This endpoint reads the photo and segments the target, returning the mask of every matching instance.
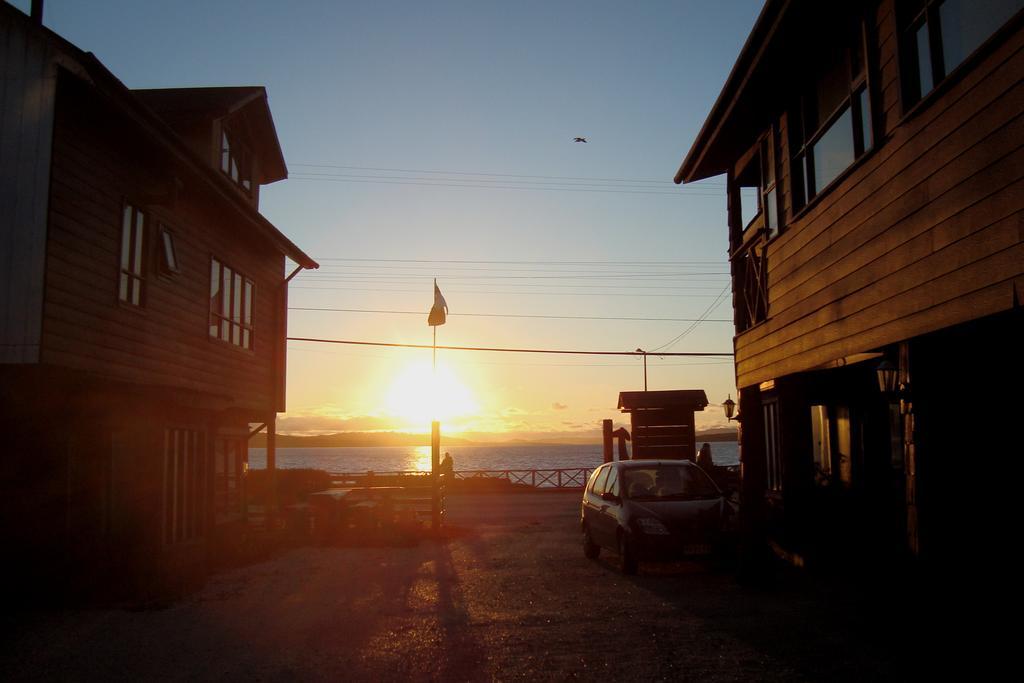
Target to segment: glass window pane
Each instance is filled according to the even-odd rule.
[[[222,131],[222,145],[221,166],[221,170],[226,173],[230,170],[230,144],[226,132]]]
[[[131,277],[131,300],[132,304],[138,306],[141,302],[141,281]]]
[[[222,266],[222,286],[221,309],[220,308],[221,315],[227,318],[230,317],[231,305],[231,294],[232,272],[230,268],[226,266]]]
[[[826,132],[813,146],[814,174],[815,189],[819,192],[853,163],[855,156],[851,113],[849,107],[833,123]]]
[[[245,281],[244,313],[243,320],[246,325],[251,325],[252,317],[253,295],[253,283],[250,281]]]
[[[174,244],[172,235],[165,230],[162,234],[163,242],[163,250],[164,264],[167,269],[173,271],[177,271],[178,269]]]
[[[230,176],[233,180],[237,182],[239,177],[238,172],[238,166],[236,160],[232,157],[230,164],[231,165]]]
[[[620,496],[620,491],[618,475],[616,470],[610,468],[610,472],[608,481],[606,484],[606,491],[616,496]]]
[[[831,473],[831,455],[830,432],[827,407],[823,405],[811,405],[812,444],[813,462],[822,473],[827,474]]]
[[[1023,0],[946,0],[939,7],[939,23],[941,27],[942,55],[946,75],[953,70],[1024,6]]]
[[[870,101],[867,89],[863,87],[858,94],[859,102],[859,109],[861,117],[862,137],[865,152],[873,146],[872,134]]]
[[[129,276],[125,273],[122,272],[120,275],[119,290],[119,299],[122,301],[128,301],[128,290]]]
[[[241,345],[241,329],[239,325],[233,323],[232,328],[232,343],[236,345]]]
[[[131,269],[134,274],[141,275],[142,271],[142,253],[143,241],[144,213],[140,211],[136,211],[134,243],[133,248],[133,262],[131,265]]]
[[[211,273],[210,284],[211,282],[210,293],[212,298],[219,293],[220,285],[220,262],[216,259],[211,259]]]
[[[251,347],[251,334],[248,329],[244,329],[242,333],[242,344],[243,348],[250,349]]]
[[[131,248],[132,218],[133,208],[127,204],[124,208],[122,223],[121,265],[122,269],[128,269],[130,262]]]
[[[230,324],[227,319],[222,319],[220,325],[220,338],[224,341],[230,341]]]
[[[849,96],[850,90],[850,83],[849,68],[845,49],[843,55],[835,57],[836,61],[833,66],[826,71],[817,83],[815,90],[816,100],[816,120],[815,127],[819,126],[828,119]]]
[[[739,187],[741,218],[744,229],[760,212],[760,189],[756,187]]]
[[[774,188],[765,195],[766,213],[766,225],[770,236],[774,236],[777,232],[778,228],[778,215],[777,196],[776,189]]]
[[[761,157],[763,162],[762,175],[762,187],[767,188],[775,183],[775,167],[773,137],[770,135],[762,142]]]
[[[918,71],[919,87],[916,94],[918,98],[922,97],[933,89],[934,82],[932,77],[931,56],[928,33],[928,23],[923,23],[916,31],[915,37],[916,47],[916,55]]]
[[[234,322],[239,322],[242,320],[241,311],[241,306],[243,290],[243,285],[241,276],[237,272],[234,274],[233,293],[233,304],[231,317]]]

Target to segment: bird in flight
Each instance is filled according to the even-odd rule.
[[[584,137],[574,137],[574,142],[579,143],[587,143],[587,139]]]

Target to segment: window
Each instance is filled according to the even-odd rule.
[[[862,22],[858,22],[848,38],[821,55],[824,67],[819,70],[816,79],[800,98],[790,117],[791,148],[795,151],[792,159],[793,197],[796,208],[803,207],[835,180],[873,145],[870,98],[865,53],[866,38]]]
[[[770,129],[757,144],[757,151],[746,165],[737,175],[735,181],[738,191],[741,219],[744,231],[753,227],[763,227],[769,239],[779,233],[779,218],[778,195],[776,183],[776,155],[774,131]],[[762,220],[756,220],[763,216]]]
[[[209,336],[246,349],[252,349],[254,341],[253,311],[255,302],[255,285],[250,279],[213,257],[211,264]]]
[[[911,0],[901,5],[901,43],[903,62],[903,92],[906,106],[913,106],[933,89],[1024,7],[1024,0]]]
[[[822,477],[828,478],[832,471],[832,454],[830,430],[830,424],[827,406],[823,405],[812,405],[810,409],[811,413],[812,448],[813,458],[816,470]]]
[[[763,403],[763,411],[765,435],[766,475],[766,489],[773,492],[781,492],[783,485],[783,472],[781,456],[781,442],[778,400],[773,399]]]
[[[198,430],[167,428],[164,435],[163,478],[163,541],[166,546],[202,537],[205,532],[207,481],[206,459],[202,435]]]
[[[216,523],[222,523],[243,518],[243,494],[242,483],[247,464],[247,439],[243,437],[219,437],[215,439],[214,456],[214,502]]]
[[[592,493],[599,496],[605,492],[606,488],[606,483],[609,471],[613,468],[607,467],[603,469],[599,470],[597,475],[594,480],[592,487]]]
[[[221,138],[221,170],[236,184],[248,194],[252,193],[252,167],[251,156],[248,151],[240,142],[234,134],[226,128],[223,128]]]
[[[835,429],[836,435],[834,451],[840,482],[847,486],[851,485],[853,481],[853,445],[851,419],[851,412],[848,406],[836,406],[835,411]]]
[[[760,156],[761,174],[760,193],[761,205],[765,214],[765,229],[769,239],[777,235],[779,230],[778,203],[778,194],[776,188],[776,173],[774,135],[770,130],[760,143]]]
[[[606,491],[617,497],[620,496],[620,491],[618,473],[614,468],[609,468],[609,478],[605,487]]]
[[[144,278],[143,263],[146,218],[145,213],[127,202],[124,207],[122,221],[121,250],[119,284],[119,301],[134,306],[143,306],[143,295]]]
[[[179,266],[173,234],[165,227],[165,226],[161,226],[160,235],[161,239],[159,264],[161,273],[168,275],[174,274],[179,272]]]

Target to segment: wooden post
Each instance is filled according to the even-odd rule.
[[[604,419],[602,423],[603,433],[603,462],[607,463],[613,461],[613,437],[612,433],[613,421],[610,419]]]
[[[440,424],[437,420],[432,422],[431,445],[431,471],[432,505],[431,509],[432,529],[436,532],[440,527],[440,483],[439,479],[440,451]]]
[[[266,465],[269,490],[269,503],[267,513],[268,528],[275,528],[278,508],[276,457],[276,415],[273,415],[267,422]]]

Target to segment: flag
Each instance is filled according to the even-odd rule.
[[[437,285],[435,277],[434,284],[434,302],[428,317],[428,326],[437,326],[445,324],[446,320],[447,306],[446,302]]]

